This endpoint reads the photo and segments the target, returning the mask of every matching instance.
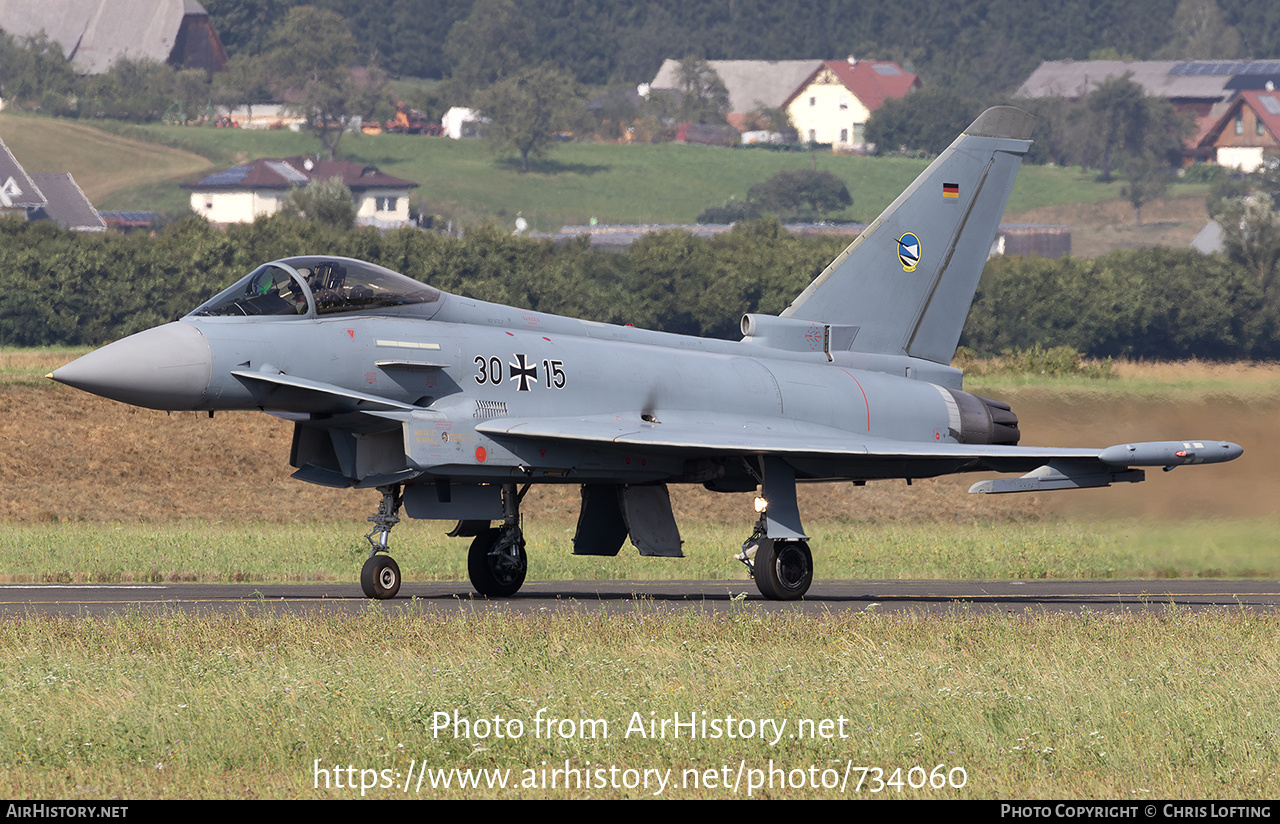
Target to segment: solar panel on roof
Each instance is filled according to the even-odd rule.
[[[1259,95],[1259,100],[1266,111],[1272,115],[1280,115],[1280,101],[1272,94]]]
[[[901,72],[897,66],[889,64],[876,64],[872,66],[876,73],[886,76],[892,76],[901,74]]]
[[[305,185],[309,182],[309,178],[286,163],[279,161],[266,161],[266,165],[273,171],[289,182],[296,185]]]
[[[1206,61],[1179,61],[1169,71],[1170,75],[1192,76],[1247,75],[1272,74],[1280,70],[1280,60],[1224,61],[1204,60]]]
[[[213,186],[222,185],[235,185],[241,182],[248,174],[252,167],[248,166],[238,166],[226,169],[209,176],[202,180],[199,185]]]

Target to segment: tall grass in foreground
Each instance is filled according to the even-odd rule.
[[[104,619],[20,618],[0,622],[0,792],[9,798],[279,797],[359,797],[362,770],[377,771],[370,797],[644,797],[656,788],[548,788],[551,769],[638,770],[669,770],[666,797],[746,797],[746,778],[736,789],[704,785],[748,770],[760,782],[775,767],[774,786],[752,790],[756,797],[1071,798],[1275,798],[1280,790],[1280,619],[1241,610],[1214,614],[974,616],[958,611],[944,617],[769,614],[747,604],[718,617],[642,604],[628,613],[568,609],[524,617],[487,607],[448,616],[385,611],[372,602],[362,616],[277,616],[252,609],[233,617],[143,613]],[[688,719],[693,712],[711,719],[750,720],[769,735],[649,738],[636,733],[632,720]],[[508,789],[416,786],[421,764],[433,769],[508,770]],[[453,722],[498,719],[506,737],[454,734]],[[959,788],[911,789],[941,764]],[[342,789],[325,783],[316,766],[343,769]],[[877,793],[871,775],[855,790],[861,767],[883,769]],[[853,766],[846,789],[820,787],[845,771]],[[832,722],[796,738],[801,719]],[[537,713],[558,723],[534,734]]]
[[[950,578],[977,579],[1247,577],[1280,577],[1280,533],[1271,519],[1220,521],[1104,521],[1088,524],[1050,518],[1040,521],[941,523],[860,522],[829,518],[811,522],[812,546],[818,578],[847,579]],[[356,581],[369,547],[362,537],[368,524],[336,520],[305,524],[180,522],[101,524],[10,524],[0,539],[0,582],[245,582]],[[748,586],[745,568],[731,557],[747,533],[742,525],[688,523],[683,531],[685,558],[641,558],[628,543],[616,558],[572,556],[573,524],[554,520],[531,520],[526,523],[530,580],[741,580]],[[408,520],[395,529],[391,549],[408,581],[467,581],[467,540],[446,538],[443,525]]]

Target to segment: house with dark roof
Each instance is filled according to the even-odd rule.
[[[902,98],[921,84],[916,74],[906,72],[894,62],[850,59],[825,61],[811,72],[793,91],[783,103],[802,140],[814,143],[829,143],[837,150],[857,149],[865,145],[865,125],[871,114],[882,106],[886,100]]]
[[[32,173],[31,177],[45,197],[45,205],[30,215],[32,220],[51,220],[64,228],[85,232],[106,231],[106,223],[84,194],[70,173]]]
[[[0,140],[0,214],[21,216],[26,220],[35,211],[43,207],[46,202],[43,195],[30,177],[4,143]]]
[[[225,169],[182,186],[191,190],[191,209],[213,223],[247,223],[262,215],[272,215],[279,211],[293,188],[308,185],[313,180],[323,181],[338,178],[352,193],[359,224],[388,228],[409,225],[409,194],[419,184],[383,173],[375,167],[354,162],[317,160],[308,156],[276,159],[265,158]]]
[[[205,9],[195,0],[0,0],[0,29],[18,38],[33,37],[42,32],[59,45],[77,73],[91,75],[106,73],[114,62],[123,57],[165,62],[181,69],[199,68],[209,72],[223,71],[227,61],[226,53]]]
[[[4,143],[0,140],[0,214],[18,215],[27,221],[50,220],[65,228],[79,231],[96,232],[105,231],[106,224],[69,173],[27,173]]]

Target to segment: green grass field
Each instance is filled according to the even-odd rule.
[[[1058,517],[1011,521],[975,521],[959,524],[874,522],[815,514],[807,520],[817,577],[836,579],[1075,579],[1280,577],[1280,533],[1273,518],[1220,520],[1198,519],[1161,523],[1130,519],[1101,520],[1090,523]],[[0,583],[264,582],[355,581],[368,552],[363,521],[336,519],[312,523],[220,522],[9,524],[0,561]],[[526,522],[530,580],[741,580],[745,591],[755,592],[743,566],[730,556],[747,534],[743,524],[683,523],[684,559],[647,558],[629,550],[612,559],[572,555],[573,522],[532,514]],[[445,537],[450,525],[407,520],[394,530],[393,553],[409,581],[467,581],[467,540]]]
[[[383,609],[374,603],[358,617],[275,616],[250,606],[239,616],[209,618],[155,610],[103,619],[8,619],[0,627],[0,790],[10,799],[273,798],[712,798],[1113,799],[1271,799],[1280,793],[1280,627],[1275,618],[1237,609],[1216,614],[971,616],[961,609],[943,617],[769,614],[747,603],[715,617],[643,602],[632,613],[563,609],[532,616],[509,615],[500,604],[448,614]]]
[[[748,188],[780,171],[815,165],[844,179],[855,202],[839,219],[870,221],[928,165],[926,160],[889,157],[872,158],[816,153],[781,153],[677,144],[631,145],[568,143],[559,146],[529,174],[519,174],[509,159],[493,154],[483,142],[399,135],[345,136],[339,148],[342,158],[374,164],[384,171],[420,183],[414,194],[428,212],[461,222],[492,220],[509,223],[521,211],[537,231],[556,231],[564,224],[584,224],[594,215],[601,223],[652,224],[691,223],[703,208],[746,193]],[[316,152],[319,143],[305,132],[236,130],[60,120],[9,114],[0,115],[0,135],[30,170],[69,169],[101,209],[153,209],[174,214],[187,212],[188,194],[176,186],[206,171],[263,156],[287,156]],[[1019,175],[1008,208],[1013,214],[1045,206],[1102,201],[1119,197],[1119,183],[1102,184],[1078,169],[1025,167]],[[1204,186],[1174,185],[1169,195],[1202,194]]]

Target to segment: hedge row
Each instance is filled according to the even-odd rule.
[[[651,234],[621,253],[594,250],[583,240],[559,245],[543,240],[519,238],[492,227],[474,228],[461,239],[413,229],[382,233],[366,228],[342,233],[292,219],[272,218],[220,231],[193,217],[157,233],[82,235],[11,218],[0,220],[0,346],[95,345],[177,318],[264,261],[296,254],[336,254],[370,260],[458,294],[549,312],[689,334],[734,338],[742,312],[778,313],[841,250],[842,239],[793,237],[770,218],[746,224],[725,236],[702,240],[680,230]],[[1091,356],[1228,359],[1280,357],[1280,312],[1247,271],[1222,257],[1168,249],[1118,251],[1094,260],[1004,257],[988,263],[961,342],[980,353],[1042,346],[1068,346]]]

